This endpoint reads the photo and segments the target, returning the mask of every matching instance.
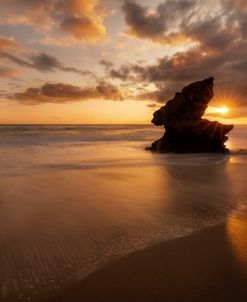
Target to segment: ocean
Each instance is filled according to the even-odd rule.
[[[62,288],[81,280],[94,271],[117,258],[137,250],[142,249],[160,242],[184,236],[231,219],[246,209],[247,203],[246,169],[247,165],[247,126],[236,126],[230,134],[227,144],[231,151],[229,154],[160,154],[148,152],[144,148],[163,135],[164,129],[149,125],[1,125],[0,130],[0,178],[0,301],[44,301]]]

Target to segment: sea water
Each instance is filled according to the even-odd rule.
[[[8,125],[0,127],[0,178],[0,301],[43,301],[57,292],[62,288],[84,278],[98,268],[121,256],[163,241],[187,235],[194,232],[223,222],[234,212],[247,206],[246,170],[247,166],[247,126],[237,126],[230,134],[228,145],[231,150],[230,154],[159,154],[145,151],[145,147],[162,136],[164,129],[152,126],[142,125]]]

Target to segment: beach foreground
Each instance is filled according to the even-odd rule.
[[[180,301],[204,301],[241,301],[246,298],[244,269],[247,257],[245,239],[247,233],[245,212],[247,207],[246,169],[247,165],[246,127],[235,127],[229,143],[231,151],[228,155],[216,154],[158,154],[143,150],[153,139],[161,136],[154,127],[142,125],[84,126],[69,125],[44,126],[1,126],[0,131],[1,142],[0,183],[0,302],[86,301]]]
[[[99,270],[80,283],[62,292],[62,294],[50,300],[51,302],[74,301],[72,302],[87,301],[93,302],[100,301],[153,301],[218,301],[247,301],[247,257],[242,254],[247,252],[247,241],[246,237],[247,223],[245,218],[200,231],[187,237],[171,240],[147,249],[133,253]],[[235,236],[233,243],[231,236]]]

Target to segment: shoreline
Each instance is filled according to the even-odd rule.
[[[122,302],[140,301],[144,302],[173,301],[203,301],[208,302],[215,301],[232,301],[241,302],[247,301],[247,277],[229,241],[226,229],[226,223],[199,231],[188,236],[167,241],[146,249],[132,253],[113,262],[93,273],[82,281],[61,292],[58,296],[49,299],[49,302],[75,302],[80,301],[91,302],[102,301],[113,302],[117,301]]]

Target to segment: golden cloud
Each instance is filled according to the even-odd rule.
[[[20,71],[19,69],[8,68],[6,67],[0,67],[0,77],[15,78]]]
[[[95,18],[84,16],[86,17],[73,17],[69,19],[66,19],[61,25],[61,29],[66,32],[69,33],[71,40],[80,41],[85,41],[89,43],[98,41],[98,40],[102,39],[105,35],[105,28],[102,24],[99,18]]]
[[[0,49],[5,48],[9,49],[13,49],[16,45],[16,43],[14,39],[14,38],[2,36],[1,38],[0,36]]]
[[[105,15],[101,10],[99,6],[99,0],[66,0],[53,0],[47,1],[39,0],[35,1],[25,0],[0,0],[1,10],[1,17],[0,24],[24,24],[33,27],[45,36],[41,41],[49,41],[50,42],[67,39],[68,43],[91,43],[104,39],[106,34],[106,30],[103,23]],[[57,41],[56,45],[60,45]]]

